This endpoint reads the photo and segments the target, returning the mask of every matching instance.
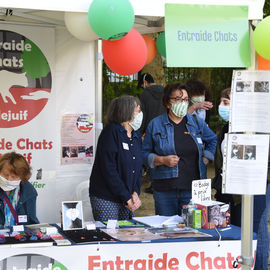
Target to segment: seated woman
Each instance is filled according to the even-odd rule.
[[[36,216],[36,203],[37,193],[35,189],[28,181],[31,175],[31,170],[29,165],[25,159],[22,155],[14,152],[10,152],[5,154],[0,157],[0,226],[5,227],[9,227],[18,224],[35,224],[39,223],[39,222]]]
[[[149,123],[143,143],[143,160],[145,164],[150,167],[150,176],[153,184],[155,207],[156,215],[172,216],[181,213],[181,209],[183,205],[188,204],[191,198],[191,190],[192,180],[206,179],[206,166],[209,160],[213,160],[216,148],[217,139],[215,134],[208,126],[205,121],[195,115],[193,116],[187,112],[189,101],[188,92],[187,94],[186,86],[179,83],[174,83],[166,86],[164,90],[163,104],[167,112],[155,118]]]

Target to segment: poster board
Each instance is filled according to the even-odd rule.
[[[251,66],[250,46],[248,16],[248,6],[225,6],[215,5],[165,4],[165,32],[166,54],[166,62],[168,67],[247,67]]]
[[[270,99],[270,71],[260,70],[250,71],[252,70],[234,70],[232,77],[231,96],[230,115],[230,119],[229,132],[253,132],[270,133],[270,113],[269,109]]]
[[[95,63],[95,42],[83,42],[76,39],[64,28],[11,23],[13,24],[0,24],[1,31],[10,31],[31,40],[38,47],[45,57],[50,68],[51,80],[51,89],[40,92],[38,88],[31,91],[31,86],[38,80],[32,79],[20,80],[26,83],[11,82],[11,85],[24,86],[17,89],[10,88],[19,95],[14,97],[16,105],[11,97],[7,97],[7,102],[5,103],[3,96],[0,97],[2,104],[7,104],[15,109],[22,103],[40,103],[44,105],[37,114],[28,121],[16,126],[0,126],[0,132],[0,154],[14,150],[25,155],[32,168],[32,176],[29,180],[38,192],[37,203],[37,216],[40,222],[59,223],[61,218],[60,213],[62,201],[81,200],[77,196],[76,190],[81,183],[89,180],[91,169],[91,161],[83,164],[72,164],[61,166],[62,153],[61,148],[61,116],[68,114],[85,114],[92,115],[95,119],[95,84],[96,80]],[[30,97],[30,91],[40,94],[48,94],[39,97],[33,97],[33,100],[23,99],[19,96]],[[12,34],[10,42],[17,39],[16,35]],[[11,78],[16,78],[18,72],[14,71]],[[91,219],[91,211],[88,211],[88,218]],[[91,141],[95,146],[95,135]],[[8,121],[8,115],[1,115]],[[93,123],[91,133],[96,129]],[[23,118],[25,109],[21,109]],[[44,78],[38,81],[44,82]],[[21,94],[21,90],[26,91]],[[0,58],[8,58],[3,56]]]
[[[225,143],[223,163],[222,182],[222,189],[223,193],[249,195],[262,195],[266,193],[268,162],[269,140],[269,135],[241,134],[225,134]]]

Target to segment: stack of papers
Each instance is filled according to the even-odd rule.
[[[151,227],[159,228],[164,227],[170,226],[174,226],[180,223],[184,223],[184,221],[182,217],[177,215],[171,216],[165,216],[155,215],[155,216],[137,217],[133,217],[133,220],[142,223]]]

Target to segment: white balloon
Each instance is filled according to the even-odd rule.
[[[91,41],[96,40],[99,38],[93,31],[90,27],[88,20],[88,13],[74,12],[65,12],[65,16],[64,17],[66,26],[69,32],[75,37],[80,40],[85,41]]]

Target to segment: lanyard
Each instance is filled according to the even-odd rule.
[[[3,195],[4,199],[8,206],[13,216],[16,223],[17,224],[19,224],[18,220],[18,216],[11,202],[10,201],[10,200],[4,191],[0,188],[0,193]]]

